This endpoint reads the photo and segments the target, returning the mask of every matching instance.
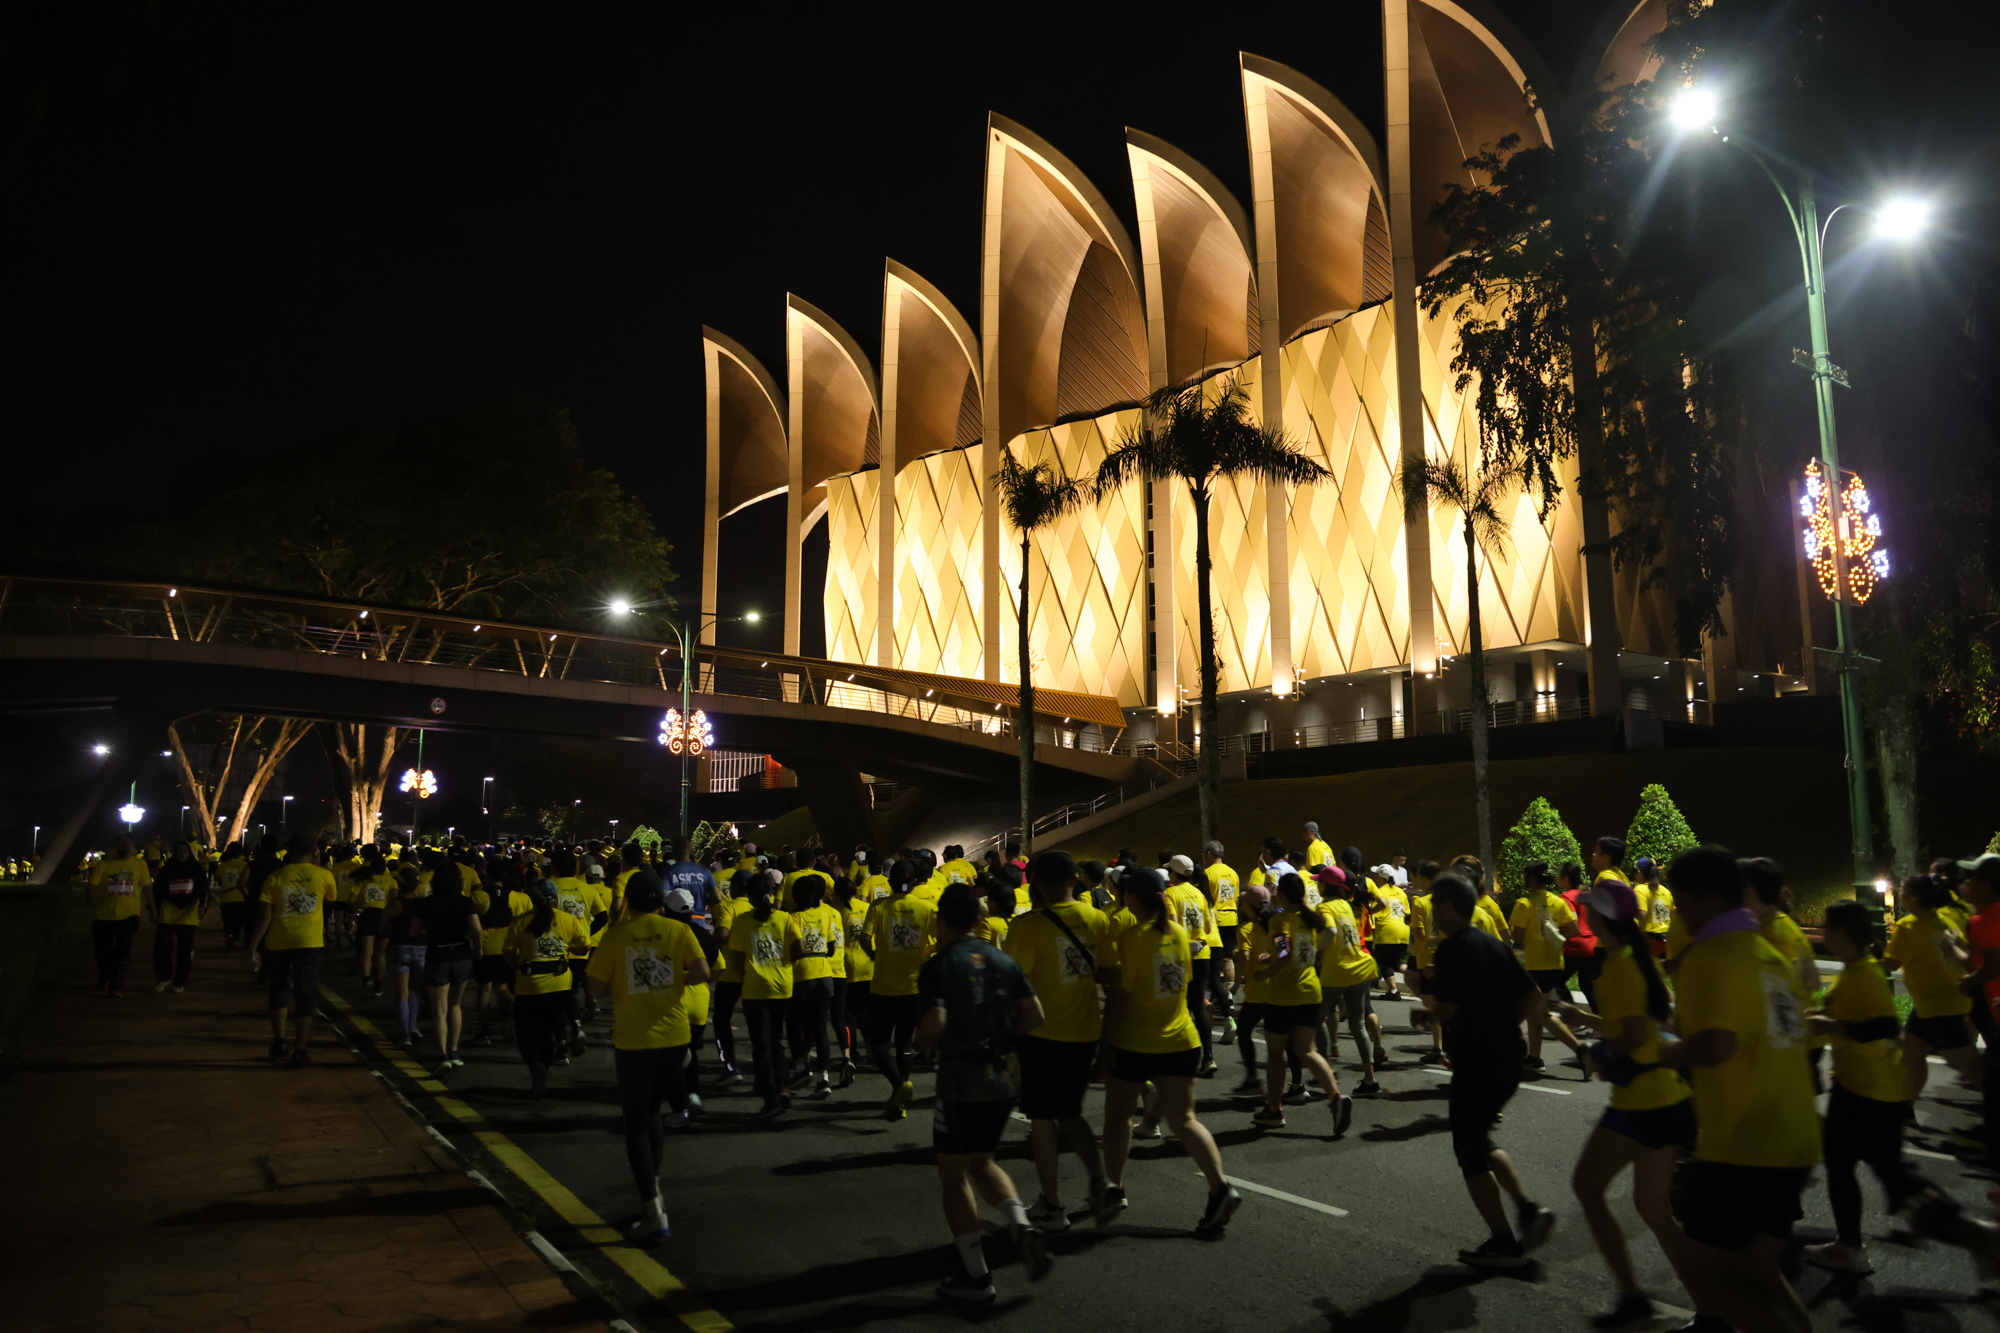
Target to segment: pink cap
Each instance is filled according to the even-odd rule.
[[[1611,876],[1605,876],[1598,879],[1591,889],[1580,900],[1594,908],[1607,919],[1622,920],[1636,916],[1638,908],[1635,892],[1629,883]]]

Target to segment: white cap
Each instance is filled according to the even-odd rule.
[[[1186,879],[1191,879],[1194,872],[1194,867],[1190,858],[1185,855],[1175,855],[1168,860],[1168,869],[1174,874]]]
[[[692,896],[687,890],[680,888],[672,888],[664,896],[664,906],[669,913],[690,914],[693,910],[694,904]]]

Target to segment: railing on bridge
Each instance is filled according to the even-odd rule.
[[[113,635],[273,648],[565,681],[584,681],[658,689],[670,703],[683,686],[676,643],[479,620],[468,616],[278,595],[129,582],[0,577],[0,632],[9,635]],[[1013,734],[1009,686],[957,678],[699,644],[693,653],[693,691],[862,711],[998,736]],[[1038,740],[1091,753],[1134,753],[1119,742],[1124,720],[1114,700],[1047,690],[1038,692]]]

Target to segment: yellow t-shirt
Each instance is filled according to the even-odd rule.
[[[591,958],[586,974],[611,984],[613,1001],[613,1047],[628,1050],[651,1049],[687,1045],[691,1037],[687,994],[689,965],[704,959],[701,947],[688,925],[656,913],[648,913],[609,928]],[[790,989],[790,969],[782,968],[786,995]]]
[[[388,900],[396,894],[395,878],[386,871],[369,876],[361,881],[359,888],[359,902],[364,909],[386,907]]]
[[[1010,925],[1004,951],[1022,968],[1044,1009],[1044,1021],[1031,1035],[1055,1041],[1095,1042],[1102,1036],[1102,1015],[1095,975],[1097,966],[1111,966],[1115,936],[1106,914],[1085,902],[1069,901],[1016,918]],[[1075,943],[1047,915],[1054,912],[1077,938]]]
[[[1335,899],[1322,903],[1320,911],[1327,924],[1327,932],[1323,938],[1325,947],[1316,964],[1322,987],[1342,988],[1373,980],[1378,974],[1378,967],[1372,955],[1361,942],[1357,922],[1350,904],[1344,900]]]
[[[1911,1101],[1909,1077],[1897,1035],[1858,1042],[1843,1034],[1831,1038],[1835,1083],[1871,1100],[1897,1103]],[[1886,975],[1871,958],[1847,965],[1827,996],[1826,1016],[1849,1024],[1896,1014],[1893,997]]]
[[[974,924],[972,933],[974,938],[982,940],[1004,949],[1004,944],[1009,927],[1010,918],[987,915],[979,918]]]
[[[1017,885],[1014,891],[1014,905],[1012,916],[1018,916],[1034,909],[1030,884],[1024,880],[1021,884]]]
[[[124,860],[101,860],[92,870],[90,879],[94,916],[98,920],[115,921],[138,916],[142,910],[142,894],[150,888],[153,879],[143,857],[135,856]]]
[[[1372,939],[1374,943],[1388,945],[1407,945],[1412,937],[1409,923],[1410,903],[1406,891],[1392,881],[1379,883],[1371,879],[1367,882],[1382,905],[1371,913]]]
[[[1691,1071],[1699,1132],[1695,1156],[1702,1160],[1766,1167],[1810,1167],[1820,1160],[1820,1120],[1816,1111],[1803,1015],[1789,962],[1754,931],[1742,930],[1722,933],[1686,949],[1676,976],[1677,1026],[1683,1039],[1709,1029],[1726,1029],[1736,1034],[1736,1052],[1720,1065]]]
[[[1481,895],[1475,907],[1471,925],[1505,942],[1511,943],[1507,922],[1495,899],[1488,895]]]
[[[1970,1013],[1972,999],[1958,988],[1965,972],[1945,951],[1946,941],[1955,937],[1959,948],[1965,948],[1963,931],[1953,932],[1943,911],[1906,915],[1897,921],[1891,933],[1886,954],[1901,963],[1904,982],[1918,1017],[1958,1016]]]
[[[1796,965],[1803,960],[1816,982],[1818,975],[1814,952],[1810,943],[1790,916],[1778,911],[1761,933],[1762,937],[1793,965],[1794,989],[1802,1003],[1809,1001],[1818,993],[1817,984],[1809,987],[1798,979],[1799,969]]]
[[[712,907],[716,931],[721,940],[728,941],[735,919],[749,911],[751,901],[746,897],[718,897]],[[719,983],[743,984],[744,972],[741,958],[724,946],[716,960],[719,967],[715,980]]]
[[[1168,920],[1163,930],[1147,924],[1125,927],[1116,940],[1114,954],[1120,986],[1128,996],[1119,1031],[1111,1036],[1114,1047],[1141,1053],[1167,1053],[1200,1046],[1199,1034],[1187,1009],[1186,996],[1191,959],[1188,934],[1179,924]]]
[[[510,933],[513,927],[511,922],[507,927],[481,930],[481,952],[483,956],[494,956],[502,954],[506,950]],[[509,891],[508,904],[513,922],[519,922],[534,911],[533,901],[526,894],[516,891]],[[476,909],[483,918],[492,901],[489,891],[483,888],[472,891],[470,895]],[[566,915],[558,911],[557,916]]]
[[[1274,916],[1261,928],[1264,939],[1263,947],[1253,947],[1251,966],[1253,973],[1262,968],[1266,1003],[1287,1006],[1318,1004],[1322,998],[1322,986],[1316,968],[1321,930],[1310,926],[1298,908],[1288,907]],[[1271,956],[1268,963],[1259,963],[1257,956],[1268,952]]]
[[[1219,861],[1206,867],[1204,871],[1209,887],[1209,895],[1218,927],[1237,926],[1239,921],[1237,903],[1240,890],[1240,880],[1232,868]]]
[[[560,994],[571,989],[573,982],[568,960],[586,958],[590,951],[586,932],[573,916],[559,910],[552,912],[550,929],[539,936],[531,932],[532,904],[527,914],[518,916],[509,929],[483,932],[483,939],[499,938],[504,953],[515,965],[513,988],[516,995]],[[523,969],[530,964],[542,964],[544,969],[532,973]]]
[[[1665,937],[1665,956],[1670,961],[1676,961],[1691,941],[1691,936],[1678,913],[1674,913]]]
[[[1168,886],[1165,893],[1166,903],[1178,922],[1188,934],[1191,956],[1196,959],[1207,958],[1211,947],[1219,949],[1221,941],[1214,914],[1205,892],[1191,883],[1178,882]]]
[[[753,911],[745,910],[732,923],[727,945],[730,952],[742,957],[744,970],[743,997],[748,1000],[789,999],[793,990],[793,972],[789,947],[801,938],[796,919],[790,914],[774,909],[766,920],[760,922]]]
[[[861,880],[857,892],[857,902],[870,903],[888,897],[892,891],[888,879],[880,874],[871,874]]]
[[[1431,907],[1431,896],[1427,893],[1412,895],[1410,901],[1411,951],[1419,969],[1431,966],[1435,944]]]
[[[564,877],[552,880],[556,895],[556,909],[576,919],[588,935],[596,897],[590,885],[582,879],[574,877]]]
[[[874,946],[874,976],[871,985],[872,995],[909,995],[917,993],[918,972],[934,946],[935,907],[912,892],[887,898],[871,906],[866,923],[867,934]]]
[[[1663,883],[1653,887],[1642,910],[1642,919],[1645,933],[1655,936],[1663,936],[1667,934],[1675,915],[1675,905],[1670,888]]]
[[[215,868],[215,882],[219,892],[219,901],[225,903],[239,903],[244,901],[242,882],[248,867],[246,861],[238,856],[221,861]]]
[[[1627,1018],[1638,1017],[1645,1022],[1646,1040],[1628,1054],[1638,1064],[1656,1064],[1660,1054],[1659,1025],[1646,1011],[1647,993],[1644,977],[1629,945],[1619,944],[1606,951],[1602,973],[1595,987],[1596,1011],[1602,1021],[1601,1030],[1607,1038],[1619,1035]],[[1678,1071],[1664,1067],[1640,1073],[1628,1085],[1612,1087],[1611,1105],[1618,1109],[1645,1110],[1674,1105],[1693,1095]]]
[[[846,977],[851,982],[871,982],[871,991],[874,972],[873,960],[868,954],[863,939],[869,906],[869,901],[858,893],[845,909],[844,932]]]
[[[1334,854],[1329,844],[1322,840],[1316,838],[1309,843],[1306,850],[1304,866],[1300,867],[1301,873],[1309,872],[1314,867],[1335,865]]]
[[[158,882],[165,885],[166,891],[163,900],[156,900],[156,918],[161,925],[200,925],[202,911],[193,876],[172,874],[172,863],[162,864]]]
[[[778,898],[779,909],[790,912],[795,909],[796,902],[793,892],[793,887],[800,878],[813,872],[809,870],[792,870],[784,874],[781,880]]]
[[[618,890],[610,883],[584,880],[583,884],[587,898],[590,916],[585,922],[588,927],[600,912],[605,918],[604,924],[591,929],[591,941],[594,946],[602,937],[606,929],[623,915],[622,890]]]
[[[934,908],[940,899],[943,891],[949,882],[941,868],[925,881],[913,888],[909,896],[925,903]]]
[[[333,876],[323,868],[307,862],[279,866],[265,879],[259,898],[270,908],[270,922],[262,947],[268,950],[303,948],[320,948],[324,946],[323,905],[334,889]]]
[[[837,908],[824,902],[793,915],[803,955],[793,963],[795,980],[814,980],[832,977],[844,977],[844,932],[841,914]]]
[[[1562,947],[1546,939],[1537,919],[1536,906],[1531,895],[1524,892],[1514,905],[1509,922],[1510,927],[1524,932],[1525,967],[1530,971],[1562,970],[1565,966]],[[1542,912],[1547,921],[1559,928],[1576,920],[1575,910],[1559,895],[1545,889],[1540,891],[1543,899]]]
[[[953,883],[973,883],[978,871],[968,859],[958,858],[943,863],[939,869],[947,885]]]

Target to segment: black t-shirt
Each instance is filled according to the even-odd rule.
[[[941,1003],[945,1008],[945,1026],[939,1042],[938,1095],[945,1100],[1009,1100],[1019,1096],[1018,1074],[1008,1057],[1017,1046],[1012,1015],[1016,1002],[1035,993],[1019,965],[989,942],[965,937],[949,944],[921,966],[917,987],[925,1010]]]
[[[1521,999],[1536,988],[1508,945],[1475,927],[1467,927],[1437,944],[1433,960],[1432,995],[1458,1009],[1444,1030],[1444,1042],[1455,1066],[1464,1063],[1519,1063],[1524,1046],[1519,1019]]]

